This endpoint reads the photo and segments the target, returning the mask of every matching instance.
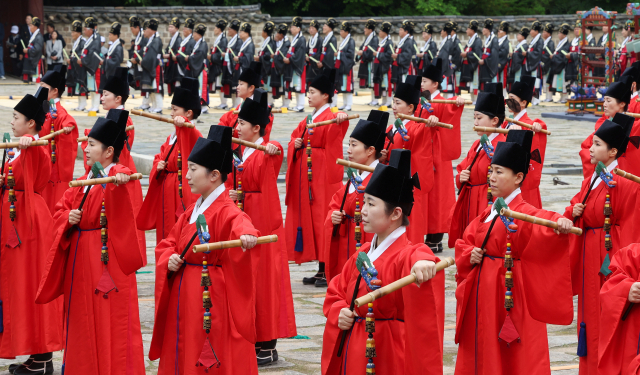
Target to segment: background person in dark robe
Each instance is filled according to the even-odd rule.
[[[503,96],[507,97],[508,72],[511,61],[512,52],[512,48],[508,37],[509,25],[506,21],[502,21],[498,28],[498,72],[496,76],[497,80],[503,87]]]
[[[189,73],[189,77],[196,79],[198,82],[198,92],[199,96],[202,100],[202,104],[201,113],[208,113],[209,94],[208,87],[208,62],[207,55],[209,51],[208,45],[204,39],[204,35],[206,31],[206,26],[200,23],[194,27],[193,37],[195,44],[191,53],[188,57],[187,64],[188,62],[187,68]]]
[[[364,32],[365,36],[365,39],[356,54],[356,62],[359,60],[358,76],[359,80],[359,88],[371,88],[371,97],[372,101],[367,105],[377,106],[378,102],[375,98],[375,94],[373,88],[373,69],[374,53],[377,49],[379,41],[375,31],[377,23],[374,19],[369,19],[365,24]]]
[[[570,53],[571,45],[567,36],[570,30],[570,26],[565,23],[560,26],[558,35],[559,40],[554,52],[549,63],[550,67],[547,80],[548,89],[555,94],[558,93],[562,94],[559,103],[566,103],[567,99],[567,87],[569,83],[567,79],[567,75],[568,61],[570,57]]]
[[[483,53],[483,43],[477,33],[479,26],[478,20],[471,20],[466,30],[467,37],[469,38],[461,54],[463,60],[462,62],[460,79],[459,94],[463,90],[467,90],[471,97],[472,102],[474,102],[479,89],[478,65]]]
[[[274,37],[276,45],[272,62],[271,76],[269,81],[269,85],[271,88],[271,102],[282,97],[283,99],[283,107],[287,109],[290,101],[285,94],[286,84],[284,79],[285,75],[286,64],[284,63],[285,53],[289,50],[290,42],[287,36],[288,28],[287,24],[278,24],[276,29],[277,31]]]
[[[450,36],[453,26],[451,22],[444,23],[444,25],[440,33],[441,37],[441,41],[439,43],[437,57],[442,61],[443,77],[441,84],[442,91],[447,97],[454,96],[447,93],[455,93],[455,73],[453,68],[451,59],[452,41]]]
[[[538,21],[532,22],[530,33],[532,38],[527,50],[523,54],[525,58],[523,64],[524,71],[521,74],[536,77],[534,96],[532,100],[532,105],[538,105],[539,101],[539,96],[541,93],[542,81],[543,77],[541,61],[542,56],[542,52],[544,48],[544,41],[541,34],[543,27],[542,23]]]
[[[196,21],[192,18],[186,18],[183,26],[182,35],[182,39],[179,44],[176,52],[172,59],[177,65],[178,80],[181,81],[183,77],[191,77],[187,67],[188,63],[187,61],[193,50],[195,43],[193,36],[193,31]]]
[[[543,46],[541,59],[542,73],[543,74],[542,79],[541,86],[546,94],[545,102],[553,102],[553,93],[550,88],[549,84],[547,82],[550,74],[551,68],[551,60],[555,50],[555,44],[552,38],[554,29],[554,24],[548,23],[544,25],[542,33]]]
[[[37,17],[33,17],[31,22],[28,26],[31,35],[24,43],[25,48],[21,49],[24,54],[22,75],[23,73],[23,82],[28,83],[39,83],[44,71],[42,57],[44,45],[44,39],[40,31],[41,20]]]
[[[326,22],[323,24],[322,29],[324,36],[322,40],[321,53],[319,61],[316,65],[324,74],[329,74],[330,71],[335,68],[335,59],[338,47],[337,40],[334,34],[334,30],[339,24],[337,20],[333,18],[328,18]],[[332,100],[331,107],[337,107],[337,100]]]
[[[335,67],[337,71],[336,82],[336,95],[334,95],[334,101],[337,105],[337,94],[342,92],[343,100],[343,105],[338,108],[340,110],[350,111],[353,103],[354,82],[353,75],[353,67],[355,63],[355,42],[351,34],[352,25],[347,21],[343,21],[341,25],[340,34],[342,40],[338,46],[338,52],[336,55]]]
[[[260,62],[261,66],[260,78],[261,80],[261,86],[270,96],[271,92],[270,82],[272,67],[272,61],[275,57],[277,47],[275,39],[273,37],[273,33],[275,29],[275,23],[269,21],[264,24],[262,33],[263,39],[260,50],[257,56],[254,57],[254,61]],[[273,106],[273,100],[272,95],[269,98],[269,105]]]
[[[306,82],[307,86],[314,80],[317,75],[322,73],[322,69],[318,67],[318,63],[322,59],[323,53],[323,49],[322,45],[323,39],[320,32],[322,26],[318,20],[311,20],[308,30],[310,36],[307,42],[307,52],[306,63],[307,67],[306,72]],[[270,91],[265,88],[265,90]]]
[[[499,70],[498,66],[499,62],[499,48],[498,39],[493,32],[493,26],[494,24],[492,19],[485,19],[482,31],[484,38],[481,59],[479,62],[478,71],[479,83],[484,91],[485,89],[485,85],[489,83],[497,83],[497,75]]]
[[[107,52],[103,58],[104,62],[102,63],[101,80],[99,90],[101,95],[105,84],[110,77],[114,76],[118,67],[120,67],[124,59],[124,51],[121,39],[120,40],[121,25],[115,21],[111,26],[108,36],[109,40],[112,44],[108,48]]]
[[[101,49],[100,40],[100,36],[96,33],[97,21],[94,17],[87,17],[84,22],[84,28],[83,33],[86,39],[80,59],[80,63],[86,73],[86,87],[90,97],[90,106],[89,111],[99,112],[100,100],[99,88],[100,84],[100,71],[99,67],[101,63],[99,56]]]
[[[227,48],[223,55],[224,60],[223,64],[221,81],[224,93],[225,100],[221,102],[219,109],[227,109],[226,99],[231,99],[231,106],[237,105],[236,100],[236,96],[237,76],[234,76],[236,63],[233,59],[238,56],[242,43],[239,38],[238,31],[240,30],[241,22],[234,18],[229,24],[227,31],[229,40],[228,41]]]
[[[136,53],[140,56],[140,60],[142,55],[142,48],[146,45],[146,41],[144,37],[142,28],[143,22],[142,18],[135,16],[131,16],[129,19],[130,30],[133,37],[131,41],[131,47],[128,51],[128,57],[129,61],[132,65],[130,71],[133,79],[131,79],[132,87],[136,90],[140,90],[140,82],[142,71],[141,67],[139,65],[139,59]],[[143,97],[143,104],[135,109],[140,109],[145,110],[149,108],[148,99]]]
[[[170,37],[169,42],[162,55],[164,62],[165,60],[163,67],[164,81],[167,85],[167,95],[172,96],[175,91],[176,83],[180,82],[181,77],[177,68],[177,62],[173,59],[177,55],[182,38],[180,34],[180,22],[178,16],[171,19],[168,28]]]
[[[413,64],[413,57],[416,52],[416,46],[413,36],[416,26],[414,21],[404,20],[398,32],[400,38],[395,51],[391,54],[394,61],[392,65],[392,74],[391,81],[394,85],[394,93],[398,83],[405,82],[406,75],[415,75],[415,67]]]
[[[526,75],[524,64],[528,47],[527,38],[531,30],[525,26],[520,29],[520,30],[516,36],[518,42],[513,49],[513,53],[511,58],[511,62],[509,66],[508,77],[508,82],[511,86],[514,82],[518,82],[523,75]]]
[[[453,71],[455,75],[455,79],[453,88],[454,90],[450,92],[447,92],[447,97],[450,98],[460,93],[458,84],[459,85],[461,81],[461,72],[463,63],[463,59],[461,55],[464,48],[460,40],[457,35],[459,24],[453,20],[449,39],[451,43],[449,49],[451,66]]]
[[[66,86],[68,87],[67,96],[78,96],[78,106],[73,110],[82,111],[86,106],[86,74],[83,67],[81,66],[79,58],[84,48],[85,41],[82,36],[82,22],[78,20],[74,20],[71,26],[71,32],[73,43],[70,51],[68,55],[69,59],[67,61],[68,69]]]
[[[428,23],[423,27],[422,36],[424,43],[416,55],[417,63],[417,73],[419,76],[430,63],[437,57],[438,51],[438,47],[436,43],[432,38],[433,32],[433,26]]]
[[[379,42],[374,54],[373,69],[373,83],[374,97],[376,101],[380,100],[380,105],[385,106],[391,106],[393,94],[391,81],[392,73],[391,67],[393,60],[392,56],[393,52],[393,42],[390,37],[390,33],[393,25],[386,21],[381,24],[378,34]]]
[[[292,35],[292,40],[288,51],[282,61],[287,65],[286,70],[288,73],[284,80],[289,82],[288,89],[288,99],[292,100],[292,93],[295,93],[296,99],[296,105],[292,110],[299,112],[304,112],[306,88],[306,57],[307,53],[306,46],[306,40],[302,32],[302,17],[294,17],[290,26],[290,31]]]
[[[255,52],[255,46],[251,37],[251,24],[244,22],[241,26],[238,34],[239,38],[240,48],[236,56],[232,59],[234,67],[234,79],[237,85],[240,76],[244,70],[250,69],[252,62],[254,62]],[[237,105],[242,102],[242,98],[236,97],[236,98],[233,104]]]
[[[150,107],[148,111],[152,113],[162,113],[163,103],[164,86],[162,70],[162,59],[157,57],[162,55],[162,41],[157,32],[159,21],[153,18],[148,21],[148,26],[144,31],[144,36],[147,41],[142,50],[141,54],[142,59],[139,63],[142,68],[141,84],[142,94],[148,98]]]
[[[577,19],[573,28],[574,36],[571,42],[570,49],[568,57],[567,66],[565,72],[565,80],[571,84],[575,83],[577,79],[580,62],[580,56],[578,52],[581,40],[581,35],[582,31],[581,26],[581,20]]]

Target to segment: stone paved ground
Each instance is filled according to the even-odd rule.
[[[319,374],[323,328],[326,320],[322,313],[325,289],[302,285],[301,278],[313,274],[317,269],[315,262],[300,265],[290,264],[290,271],[295,308],[298,334],[309,338],[279,340],[278,347],[280,361],[275,365],[260,369],[261,373],[273,375],[282,374]],[[577,154],[581,141],[593,130],[593,123],[581,121],[548,120],[549,129],[554,133],[548,138],[545,166],[542,177],[541,188],[544,208],[561,212],[579,188],[582,179],[578,169],[580,162]],[[137,277],[141,320],[146,354],[150,343],[153,323],[153,298],[155,233],[149,231],[147,235],[147,246],[149,265],[140,271]],[[577,345],[575,321],[571,326],[548,326],[550,356],[553,367],[577,364],[576,349]],[[172,131],[170,125],[144,118],[134,117],[136,136],[132,152],[150,156],[158,151],[161,144]],[[447,270],[446,301],[446,326],[444,346],[444,374],[453,374],[457,349],[454,340],[455,308],[455,266]],[[9,80],[0,84],[0,132],[10,132],[11,110],[18,101],[6,99],[8,95],[22,95],[35,92],[35,87]],[[271,138],[286,145],[292,130],[303,117],[300,113],[277,114]],[[472,130],[472,107],[467,105],[462,118],[462,147],[464,154],[477,137]],[[201,116],[197,128],[206,135],[209,125],[216,124],[223,111],[210,111],[213,113]],[[530,118],[540,117],[541,112],[563,112],[566,108],[558,104],[546,104],[529,109]],[[362,104],[371,100],[367,93],[354,98],[354,112],[366,117],[370,108]],[[83,113],[73,112],[81,130],[91,126],[96,120]],[[0,375],[9,374],[6,370],[12,360],[0,360]],[[67,108],[75,108],[76,98],[63,98],[63,105]],[[148,374],[156,374],[157,362],[147,361]],[[127,109],[140,105],[140,98],[131,98],[127,104]],[[59,374],[62,353],[55,354],[55,366]],[[577,370],[555,370],[553,374],[578,374]],[[553,180],[556,176],[570,185],[554,185]],[[76,178],[82,174],[81,162],[76,161]],[[278,185],[284,203],[284,178]],[[445,247],[444,256],[454,256],[453,251]],[[217,97],[212,97],[212,107],[219,103]],[[165,98],[165,106],[169,107],[170,99]],[[144,190],[149,182],[143,181]],[[354,126],[352,121],[348,135]],[[305,113],[311,113],[308,107]]]

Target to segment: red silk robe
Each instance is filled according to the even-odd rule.
[[[378,374],[442,374],[443,369],[442,354],[444,319],[444,272],[439,272],[434,278],[418,287],[414,283],[373,302],[376,329],[373,335],[376,345],[377,357],[373,359]],[[332,279],[329,285],[323,309],[327,320],[323,337],[322,364],[322,374],[365,374],[367,360],[365,353],[367,336],[364,319],[367,313],[367,306],[356,307],[357,318],[347,336],[341,358],[336,357],[343,330],[338,329],[338,319],[341,309],[349,307],[358,275],[356,265],[357,253],[348,260],[339,276]],[[439,261],[425,244],[412,245],[405,232],[373,263],[379,273],[378,278],[386,285],[409,274],[413,265],[419,260]],[[362,280],[359,287],[358,298],[370,292],[366,287],[366,283]],[[360,252],[369,252],[370,242],[361,247]]]
[[[212,303],[211,314],[211,329],[208,338],[221,364],[219,369],[212,368],[209,373],[222,374],[258,374],[254,346],[256,340],[253,277],[251,251],[259,251],[259,246],[245,252],[235,248],[196,254],[188,250],[184,259],[186,263],[168,280],[168,261],[172,254],[181,254],[195,232],[197,225],[188,223],[196,203],[193,203],[180,217],[169,235],[156,248],[156,280],[155,291],[158,301],[149,358],[153,360],[160,358],[158,374],[205,374],[204,367],[196,367],[207,336],[203,326],[203,289],[200,285],[203,259],[207,260],[212,285],[209,289]],[[210,243],[237,239],[242,235],[260,236],[259,232],[254,228],[248,216],[240,210],[224,191],[204,213],[211,236]],[[197,236],[193,245],[200,244]]]
[[[531,152],[539,151],[540,157],[540,162],[531,159],[529,170],[521,187],[523,199],[538,209],[542,208],[542,204],[539,186],[541,181],[542,168],[543,168],[547,142],[547,134],[541,133],[535,133],[532,139]],[[532,120],[529,117],[527,112],[518,120],[531,125],[536,122],[541,125],[542,129],[548,130],[546,123],[537,118]],[[502,128],[508,128],[512,124],[506,121],[504,121]],[[523,131],[528,129],[523,127]]]
[[[131,246],[138,241],[133,208],[130,196],[132,189],[124,185],[106,184],[104,189],[100,184],[92,187],[84,204],[82,218],[77,229],[73,229],[68,220],[70,211],[78,208],[84,194],[83,187],[69,188],[56,206],[56,213],[54,217],[54,242],[46,259],[45,275],[41,280],[36,303],[46,303],[64,295],[64,346],[63,369],[70,374],[145,374],[145,369],[138,303],[137,286],[135,272],[146,264],[146,254]],[[100,213],[104,199],[107,220],[109,263],[105,266],[101,260],[101,248]],[[106,293],[96,291],[102,277],[110,278],[117,289]],[[128,168],[118,164],[109,169],[109,177],[118,173],[132,173]]]
[[[255,299],[256,309],[256,333],[258,342],[269,341],[275,339],[292,337],[297,335],[289,271],[286,242],[281,211],[280,199],[277,187],[277,178],[283,159],[284,152],[282,147],[278,142],[270,141],[281,151],[281,155],[267,155],[263,152],[257,150],[250,154],[248,158],[242,162],[242,171],[237,171],[236,176],[237,182],[241,183],[244,195],[243,210],[250,217],[254,227],[264,235],[276,234],[279,238],[278,242],[261,245],[254,250],[249,251],[251,255],[256,295]],[[233,173],[230,173],[225,184],[228,189],[234,189]]]
[[[394,130],[394,142],[389,148],[388,159],[392,149],[406,149],[411,150],[411,168],[412,174],[418,173],[420,185],[420,189],[414,189],[414,204],[409,218],[410,224],[407,228],[407,235],[411,242],[416,243],[424,243],[424,238],[427,233],[428,205],[428,194],[432,189],[434,185],[434,166],[433,147],[430,141],[431,135],[431,129],[422,123],[417,123],[413,121],[408,121],[405,125],[409,139],[405,142],[400,133],[396,131],[393,124],[388,127],[386,131]],[[387,138],[385,141],[385,150],[390,142]]]
[[[50,113],[47,113],[45,121],[39,135],[41,137],[48,135],[53,131],[61,130],[66,127],[73,127],[73,130],[68,134],[61,134],[54,138],[55,145],[56,163],[51,162],[51,175],[46,187],[42,194],[53,216],[55,212],[55,206],[62,196],[68,187],[68,183],[73,179],[74,166],[78,148],[77,139],[79,133],[75,119],[63,108],[60,101],[56,102],[57,118],[53,119]],[[51,139],[50,144],[45,148],[51,156]]]
[[[343,140],[349,125],[348,121],[314,128],[311,137],[308,131],[304,135],[302,148],[295,149],[295,139],[301,137],[306,127],[307,122],[305,117],[293,132],[288,146],[287,155],[286,194],[285,203],[287,207],[285,222],[285,229],[289,260],[293,260],[298,264],[314,260],[324,262],[324,222],[331,198],[339,188],[344,174],[344,168],[336,163],[336,159],[343,158]],[[307,160],[306,147],[309,139],[311,140],[312,154],[312,181],[308,181],[307,172]],[[313,122],[319,122],[333,119],[337,116],[327,107]],[[295,251],[296,240],[298,228],[301,228],[303,243],[301,252]],[[313,200],[308,199],[310,187]]]
[[[610,267],[612,273],[604,283],[600,292],[601,309],[600,318],[600,330],[598,350],[598,372],[602,374],[636,374],[635,368],[627,370],[630,366],[637,367],[637,363],[633,365],[634,360],[638,354],[638,344],[640,328],[640,309],[636,306],[632,307],[628,317],[623,322],[622,318],[630,304],[628,298],[631,285],[640,280],[640,244],[632,244],[627,247],[620,249],[612,260]]]
[[[331,220],[331,216],[334,211],[339,211],[344,195],[348,185],[343,185],[332,197],[326,217],[324,225],[324,247],[325,271],[327,280],[330,280],[341,272],[344,265],[348,260],[356,251],[355,231],[356,225],[354,221],[356,204],[357,200],[361,210],[363,205],[364,189],[370,180],[372,173],[370,173],[362,180],[362,192],[358,193],[355,189],[353,193],[348,193],[343,209],[347,216],[340,225],[338,236],[333,237],[333,225]],[[361,245],[372,240],[373,234],[365,232],[361,223]]]
[[[504,303],[506,289],[504,280],[506,270],[503,266],[507,242],[505,226],[498,217],[485,248],[487,251],[482,262],[474,267],[470,262],[470,255],[474,247],[481,247],[491,222],[483,223],[490,213],[488,206],[466,229],[462,238],[457,240],[455,247],[458,286],[456,290],[457,307],[456,334],[455,342],[459,344],[456,365],[456,374],[550,374],[550,367],[546,323],[568,325],[573,320],[573,306],[571,284],[569,246],[569,235],[556,235],[552,229],[516,220],[517,232],[511,234],[512,254],[514,260],[513,275],[514,285],[512,289],[514,306],[509,315],[520,337],[508,346],[499,336],[507,315]],[[525,202],[520,194],[508,205],[512,210],[554,221],[562,216],[556,213],[538,209]]]
[[[15,220],[11,222],[10,215],[9,191],[5,178],[2,188],[2,207],[0,219],[0,283],[0,298],[2,305],[4,330],[0,335],[0,358],[13,358],[17,356],[44,353],[60,350],[62,346],[62,299],[55,299],[44,305],[35,303],[38,285],[44,272],[45,258],[53,240],[51,214],[41,194],[49,180],[50,160],[45,148],[39,146],[20,150],[21,154],[10,162],[7,160],[3,173],[6,177],[11,165],[15,182]]]
[[[171,137],[170,135],[162,146],[159,153],[155,155],[149,178],[149,187],[141,209],[137,217],[137,227],[141,230],[149,230],[156,229],[156,238],[157,244],[168,235],[179,216],[183,213],[185,208],[190,206],[198,197],[192,194],[186,179],[188,168],[188,158],[197,139],[203,135],[196,128],[175,127],[177,138],[175,146],[169,155],[172,145],[169,144]],[[178,164],[178,151],[181,155],[182,181],[182,199],[179,195]],[[158,178],[157,163],[164,160],[169,156],[165,169]]]
[[[449,248],[453,248],[457,240],[461,238],[468,225],[479,215],[485,210],[488,204],[487,193],[487,174],[491,161],[482,148],[476,152],[476,150],[480,144],[480,140],[476,140],[461,163],[457,165],[456,169],[458,173],[455,178],[455,182],[458,189],[462,187],[460,180],[460,171],[468,169],[477,153],[481,152],[471,170],[469,181],[460,192],[458,199],[452,211],[451,224],[448,232],[449,236],[448,244]],[[500,134],[490,142],[495,149],[497,143],[505,141],[505,136]]]
[[[233,114],[234,110],[229,110],[221,116],[218,125],[228,126],[233,128],[233,137],[238,137],[236,126],[237,126],[238,114]],[[271,130],[272,129],[274,117],[272,113],[269,116],[270,121],[265,127],[265,135],[261,138],[263,138],[265,142],[269,142]],[[236,110],[240,110],[241,104],[234,109]]]
[[[447,129],[436,127],[430,128],[434,168],[434,184],[432,190],[428,193],[427,234],[443,233],[447,232],[450,226],[452,212],[451,208],[455,205],[456,199],[453,170],[451,161],[460,157],[461,149],[461,128],[460,121],[464,106],[459,107],[454,104],[441,104],[435,103],[431,104],[433,112],[428,112],[420,106],[416,112],[417,117],[428,118],[432,115],[438,116],[439,121],[453,125],[454,129]],[[438,94],[433,99],[445,100],[445,98]]]
[[[632,243],[640,240],[636,227],[634,214],[636,210],[636,198],[639,193],[639,185],[619,176],[613,174],[613,179],[618,182],[615,188],[609,188],[602,182],[592,190],[586,202],[586,206],[582,216],[574,224],[584,229],[581,237],[571,236],[571,253],[573,293],[579,296],[578,305],[578,323],[586,323],[587,343],[587,357],[580,357],[580,374],[596,374],[598,363],[598,338],[600,327],[600,290],[606,279],[599,273],[602,264],[607,254],[604,244],[605,233],[603,229],[605,217],[603,212],[606,194],[609,194],[613,213],[610,218],[612,227],[610,232],[613,248],[609,250],[608,255],[612,260],[618,250]],[[591,182],[590,178],[583,181],[581,191],[571,200],[571,204],[565,210],[564,216],[571,219],[574,205],[582,202]],[[580,328],[578,324],[578,334]]]
[[[638,95],[634,95],[633,97],[632,95],[628,108],[628,112],[635,113],[640,113],[640,102],[636,99],[640,98]]]

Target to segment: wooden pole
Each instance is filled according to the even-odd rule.
[[[624,112],[624,114],[635,118],[640,118],[640,114],[636,113],[626,112]]]
[[[138,116],[145,117],[159,121],[167,123],[174,124],[174,120],[170,118],[165,117],[161,115],[148,113],[146,112],[135,110],[131,110],[130,113]],[[194,124],[190,122],[186,122],[181,125],[190,128],[195,128]]]
[[[474,131],[488,133],[495,133],[508,134],[509,130],[508,129],[487,127],[480,127],[474,126],[473,129]]]
[[[620,176],[637,183],[640,183],[640,177],[637,176],[627,172],[618,168],[614,168],[612,172]]]
[[[505,120],[508,122],[524,127],[530,129],[534,128],[533,127],[532,125],[525,123],[521,121],[506,117]],[[551,135],[551,132],[545,129],[543,129],[539,132],[546,134],[547,135]]]
[[[192,248],[194,253],[199,253],[211,251],[237,247],[241,247],[242,244],[240,239],[234,240],[217,242],[213,243],[196,245]],[[257,237],[257,245],[262,244],[276,242],[278,241],[278,235],[268,235],[268,236]]]
[[[243,140],[233,137],[232,140],[233,143],[242,145],[243,146],[253,148],[257,150],[264,151],[266,151],[266,147],[262,145],[259,145],[255,143]],[[277,152],[278,156],[279,154],[280,156],[281,152],[279,149]]]
[[[0,143],[0,149],[15,148],[19,147],[19,142],[8,142],[4,143]],[[38,146],[45,146],[49,144],[48,140],[34,140],[29,146],[29,147]]]
[[[447,100],[437,99],[433,99],[431,100],[427,100],[427,102],[435,104],[455,104],[457,103],[456,100]],[[465,100],[464,104],[467,105],[471,105],[473,101],[469,100]]]
[[[398,114],[398,118],[405,119],[421,123],[427,123],[427,120],[422,118],[403,114]],[[453,125],[440,122],[437,122],[436,126],[448,129],[453,129]]]
[[[61,129],[52,133],[51,133],[39,138],[41,140],[48,140],[53,138],[66,132],[64,129]]]
[[[550,228],[554,229],[558,229],[557,223],[549,220],[544,219],[514,211],[505,209],[501,209],[500,215],[505,216],[512,218],[517,219],[534,224],[541,225]],[[582,235],[583,232],[581,228],[576,227],[572,227],[570,233],[578,235]]]
[[[283,111],[283,108],[272,108],[270,112],[273,113],[288,113],[288,111],[286,110]],[[233,112],[233,114],[239,114],[240,110],[234,109]]]
[[[75,187],[90,186],[109,183],[116,183],[116,176],[109,176],[109,177],[90,179],[69,181],[69,187]],[[140,173],[135,173],[130,175],[130,180],[139,180],[144,176]]]
[[[374,171],[374,168],[369,166],[357,163],[342,159],[337,159],[335,163],[346,167],[350,167],[361,171],[372,172]]]
[[[337,122],[337,118],[335,118],[331,120],[328,120],[316,123],[307,124],[306,128],[313,128],[326,125],[329,125]],[[359,113],[354,115],[350,115],[346,117],[349,120],[355,119],[360,117]]]

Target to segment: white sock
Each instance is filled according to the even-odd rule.
[[[290,104],[291,100],[283,97],[283,107],[288,108]]]
[[[94,110],[99,110],[100,104],[100,94],[95,92],[92,92],[91,95],[91,103],[92,101],[91,109]]]
[[[553,99],[553,93],[552,93],[549,91],[547,91],[546,94],[546,99],[550,101],[554,100]]]
[[[305,96],[305,94],[301,93],[296,93],[296,103],[297,108],[304,108]]]
[[[540,101],[539,100],[539,99],[534,97],[532,100],[532,104],[534,105],[538,105]]]
[[[149,106],[149,95],[148,93],[144,95],[143,95],[142,99],[142,103],[141,107],[145,108]]]
[[[353,103],[353,94],[351,93],[346,93],[348,94],[344,94],[344,95],[346,99],[346,107],[351,108]]]
[[[87,99],[86,96],[79,96],[78,99],[78,108],[82,110],[83,109],[85,108],[87,103]]]
[[[373,90],[371,90],[371,99],[370,103],[377,103],[378,101],[375,97],[375,91]]]
[[[473,93],[472,91],[470,94],[470,95],[472,103],[476,101],[476,97]]]
[[[159,93],[155,93],[156,110],[157,109],[158,109],[162,110],[163,106],[163,95]]]
[[[332,107],[337,107],[338,103],[338,95],[336,94],[334,94],[332,100],[331,108]]]
[[[273,106],[274,102],[273,95],[272,93],[268,93],[268,104],[269,106]]]
[[[221,105],[226,106],[227,98],[224,97],[224,94],[222,90],[220,90],[219,92],[220,102],[221,100]]]

